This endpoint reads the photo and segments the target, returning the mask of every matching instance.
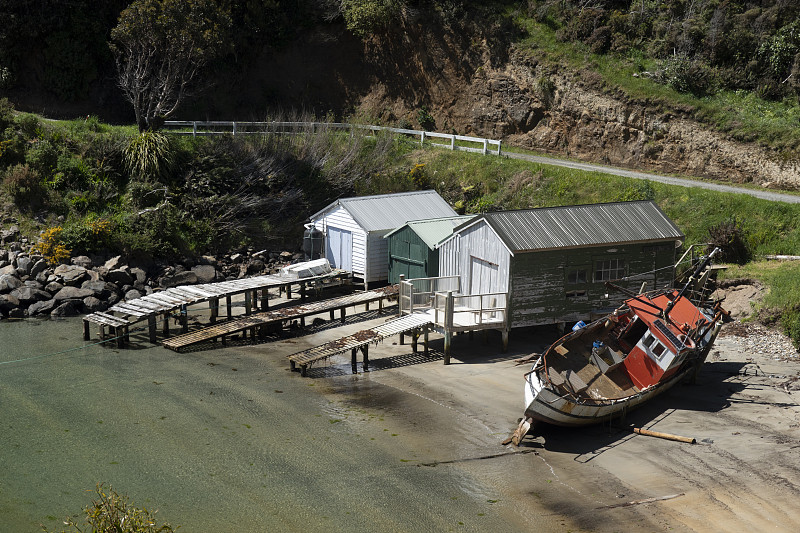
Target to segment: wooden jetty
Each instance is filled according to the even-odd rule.
[[[381,325],[365,330],[356,333],[288,356],[292,370],[296,370],[298,365],[302,376],[306,376],[307,368],[314,363],[344,352],[351,351],[351,358],[352,372],[357,373],[357,352],[361,349],[363,356],[363,370],[368,370],[369,361],[368,350],[370,344],[377,343],[388,337],[409,332],[414,332],[412,345],[415,353],[417,349],[417,339],[421,330],[424,339],[424,353],[428,355],[428,333],[432,320],[428,316],[420,314],[412,314],[394,318]]]
[[[106,311],[91,313],[83,318],[84,339],[89,341],[91,324],[99,325],[99,336],[104,339],[106,326],[117,338],[117,343],[121,347],[127,339],[130,325],[146,320],[148,324],[149,339],[151,343],[156,343],[157,318],[162,315],[163,336],[169,336],[169,316],[178,311],[182,332],[188,332],[187,306],[205,303],[209,304],[211,324],[215,324],[219,314],[220,302],[224,297],[227,313],[227,319],[232,319],[233,296],[244,295],[245,315],[249,316],[256,309],[267,310],[269,307],[267,290],[276,288],[287,293],[287,298],[291,298],[292,286],[298,286],[302,302],[306,299],[308,288],[317,289],[339,285],[350,276],[349,272],[335,270],[326,274],[303,278],[274,275],[267,275],[214,283],[195,285],[184,285],[155,292],[137,299],[117,303]]]
[[[281,326],[285,321],[299,320],[301,328],[305,326],[305,318],[309,316],[329,312],[331,321],[335,318],[335,311],[340,311],[340,320],[344,323],[346,316],[346,308],[364,304],[368,310],[371,303],[378,303],[379,309],[383,309],[383,301],[396,295],[397,288],[395,286],[366,292],[362,292],[316,302],[257,313],[163,340],[162,345],[177,352],[192,345],[220,338],[224,344],[227,335],[242,332],[246,335],[249,330],[251,339],[256,339],[257,334],[276,326]]]

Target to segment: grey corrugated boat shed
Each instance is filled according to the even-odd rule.
[[[438,218],[425,220],[411,221],[390,232],[384,236],[388,243],[388,255],[389,283],[398,283],[400,274],[404,275],[406,279],[432,277],[438,276],[439,270],[439,252],[436,246],[451,235],[455,227],[473,218],[474,215]]]
[[[648,289],[672,285],[676,246],[683,242],[684,235],[653,201],[636,201],[485,213],[454,229],[453,236],[440,243],[440,276],[460,276],[462,294],[509,292],[509,306],[512,327],[585,319],[595,313],[603,313],[620,303],[623,295],[609,292],[605,286],[607,280],[637,292],[645,282]]]
[[[446,201],[433,190],[391,194],[344,198],[335,201],[310,217],[311,224],[323,232],[325,256],[334,267],[353,272],[353,276],[363,279],[365,283],[388,280],[387,242],[382,236],[411,220],[417,220],[455,216],[455,212]]]

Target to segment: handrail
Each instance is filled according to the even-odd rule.
[[[171,131],[177,135],[220,135],[224,134],[243,135],[278,133],[276,130],[286,127],[296,128],[311,127],[311,133],[316,133],[318,127],[323,128],[350,130],[385,131],[405,135],[420,137],[420,144],[425,144],[426,138],[448,139],[450,144],[427,141],[430,146],[445,148],[456,151],[465,151],[485,154],[502,155],[501,140],[417,130],[369,125],[362,125],[342,123],[273,121],[267,122],[245,121],[187,121],[172,120],[164,122],[164,128],[186,128],[191,127],[192,131]],[[480,143],[481,147],[458,146],[456,142]],[[201,129],[208,127],[225,127],[230,129],[223,131],[207,130]],[[257,131],[247,131],[247,128],[261,128]]]

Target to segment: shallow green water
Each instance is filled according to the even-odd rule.
[[[142,342],[123,350],[95,345],[61,354],[56,352],[82,345],[80,320],[0,322],[0,532],[39,531],[39,523],[56,530],[65,516],[77,513],[92,500],[94,486],[101,481],[128,495],[136,505],[159,509],[158,519],[182,526],[181,531],[491,531],[519,527],[514,513],[496,503],[499,496],[458,467],[420,467],[421,462],[446,442],[424,423],[426,406],[370,381],[349,376],[327,379],[302,379],[287,370],[284,357],[269,357],[270,345],[179,354]],[[392,413],[392,401],[403,407]]]

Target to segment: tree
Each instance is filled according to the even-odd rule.
[[[139,131],[158,130],[169,116],[174,113],[186,97],[203,86],[199,81],[199,77],[205,67],[229,51],[231,42],[228,36],[231,26],[230,12],[214,0],[136,0],[120,14],[118,25],[111,32],[111,48],[115,56],[119,86],[133,106]]]

